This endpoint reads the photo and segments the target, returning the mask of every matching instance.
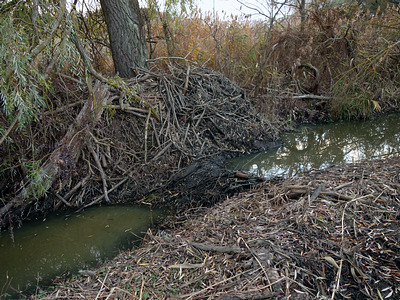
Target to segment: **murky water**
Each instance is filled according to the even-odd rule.
[[[75,273],[82,269],[86,269],[100,264],[106,260],[115,256],[123,249],[131,248],[162,213],[160,210],[152,211],[148,208],[128,206],[113,206],[111,207],[98,207],[88,209],[78,214],[62,215],[51,215],[45,220],[25,223],[22,228],[15,230],[13,240],[8,232],[2,232],[0,236],[0,296],[8,284],[19,290],[31,290],[39,284],[46,284],[51,279],[66,272]],[[12,290],[8,288],[7,293],[12,294],[11,299],[16,295]]]
[[[388,116],[382,117],[372,120],[361,122],[345,122],[325,125],[311,126],[303,127],[296,132],[288,133],[283,136],[283,145],[279,148],[271,150],[267,152],[255,154],[233,159],[230,165],[235,169],[242,170],[251,172],[259,176],[269,177],[280,176],[286,176],[292,167],[292,175],[312,168],[317,169],[324,168],[334,164],[338,164],[346,162],[354,162],[365,159],[373,159],[385,157],[396,154],[400,154],[400,114],[394,114]]]

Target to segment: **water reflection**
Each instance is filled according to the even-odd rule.
[[[105,260],[114,256],[121,250],[132,246],[152,224],[153,220],[161,215],[161,211],[151,211],[147,208],[128,206],[115,206],[113,207],[98,207],[87,210],[79,214],[63,215],[52,215],[45,220],[28,223],[14,232],[14,242],[7,232],[2,232],[0,236],[0,290],[11,281],[13,287],[20,290],[27,290],[56,276],[68,272],[74,273],[81,269],[86,269],[101,263]]]
[[[400,146],[400,115],[395,114],[363,122],[347,122],[325,125],[304,127],[297,132],[285,134],[282,138],[283,140],[283,147],[266,152],[234,159],[231,162],[233,168],[243,170],[249,171],[260,176],[269,177],[286,175],[292,165],[293,174],[313,168],[317,169],[326,167],[330,165],[346,162],[355,162],[364,159],[374,159],[384,157],[395,154],[399,154]]]

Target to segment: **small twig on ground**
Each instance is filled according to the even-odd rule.
[[[101,287],[97,295],[96,296],[95,300],[97,300],[100,296],[105,284],[105,282],[107,278],[110,271],[110,269],[108,269],[104,279],[102,282]]]

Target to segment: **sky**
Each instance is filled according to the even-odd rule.
[[[224,12],[229,16],[232,14],[235,15],[243,15],[241,14],[248,15],[255,14],[255,11],[249,9],[242,5],[236,0],[195,0],[199,8],[201,8],[201,11],[204,12],[208,11],[213,12],[215,7],[215,10],[221,18]],[[257,0],[244,0],[240,2],[252,4],[257,3]],[[256,17],[253,15],[252,19]]]
[[[245,16],[245,17],[255,21],[266,20],[266,16],[270,16],[271,14],[275,14],[279,7],[284,3],[288,4],[291,0],[278,0],[274,1],[258,0],[193,0],[201,9],[202,13],[208,11],[212,13],[215,10],[220,18],[224,18],[224,12],[228,18],[232,15]],[[289,9],[287,5],[283,5],[283,7],[279,8],[280,12],[278,15],[278,17],[283,15],[289,13]],[[274,6],[270,6],[271,3],[274,3]],[[255,9],[250,9],[249,7],[257,8]]]

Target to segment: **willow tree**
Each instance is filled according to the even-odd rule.
[[[134,76],[136,67],[146,67],[147,51],[143,18],[139,6],[138,0],[100,0],[109,35],[111,51],[116,71],[120,76],[126,78]]]

